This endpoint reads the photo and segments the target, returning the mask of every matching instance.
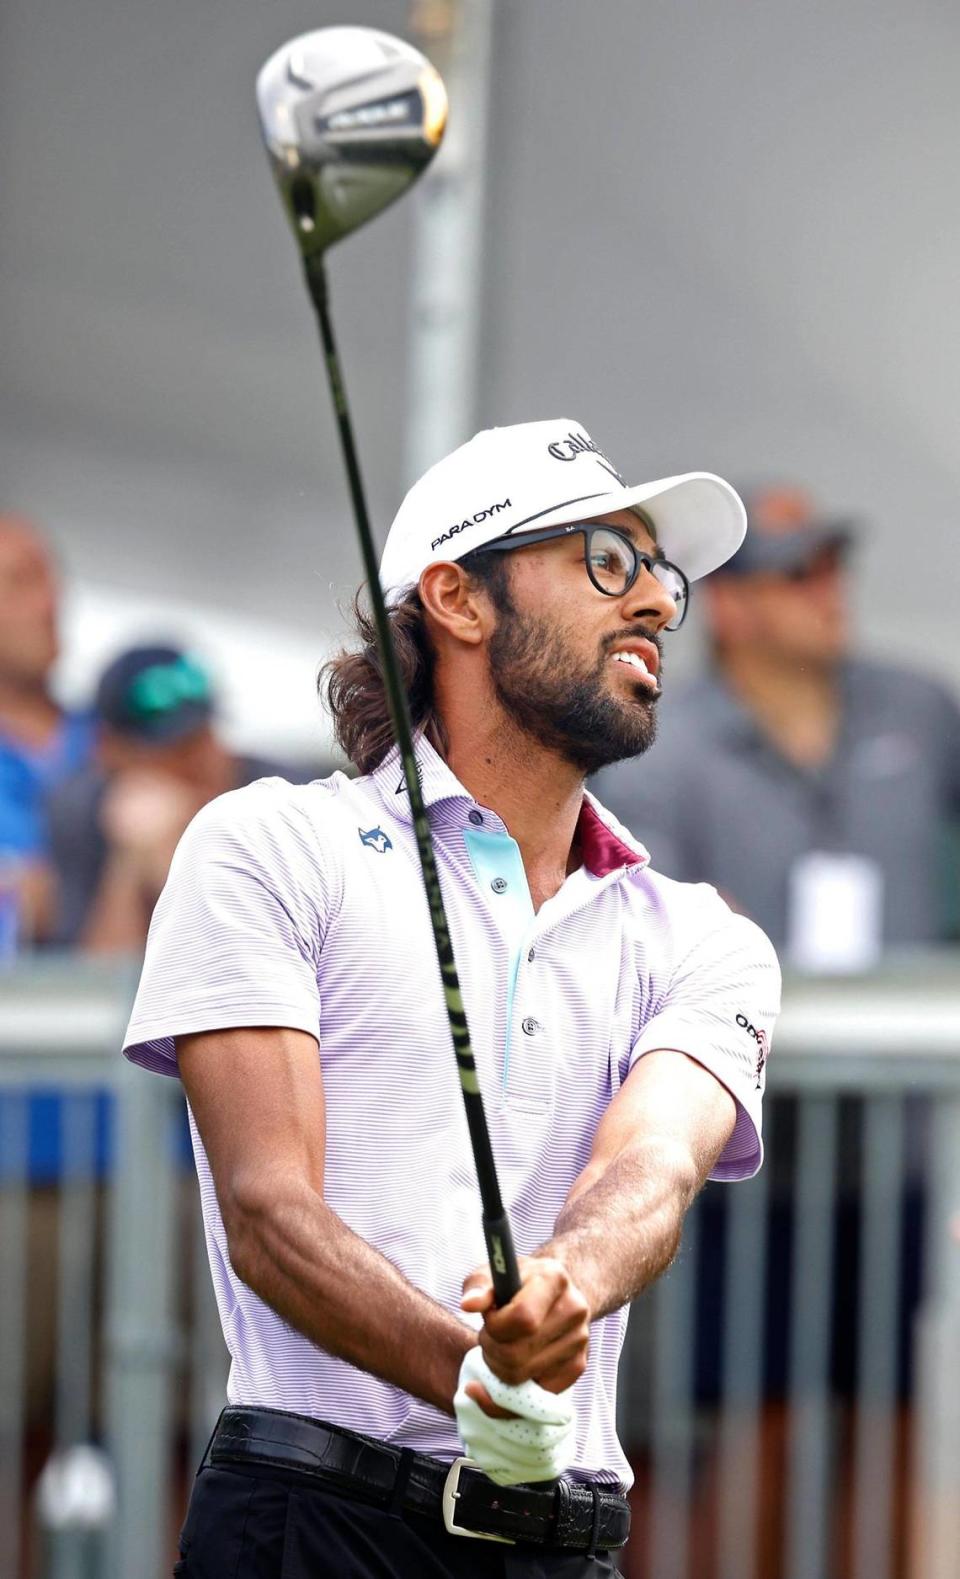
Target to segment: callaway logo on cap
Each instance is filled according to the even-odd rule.
[[[485,430],[433,466],[409,490],[390,528],[379,570],[385,594],[394,601],[418,583],[422,571],[433,562],[456,560],[498,537],[588,519],[640,504],[654,526],[661,550],[694,581],[723,564],[738,548],[746,532],[746,515],[738,494],[722,478],[700,471],[633,486],[627,485],[615,464],[579,423],[563,418]]]

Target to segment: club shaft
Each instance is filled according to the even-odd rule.
[[[323,254],[304,260],[308,287],[316,313],[361,549],[364,572],[371,599],[385,685],[410,806],[477,1175],[483,1212],[483,1224],[497,1305],[507,1303],[521,1286],[509,1221],[502,1199],[438,874],[433,843],[419,779],[408,701],[401,679],[379,573],[344,384],[330,318]]]

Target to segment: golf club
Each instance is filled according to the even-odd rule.
[[[263,133],[280,193],[301,252],[308,290],[316,312],[373,612],[389,704],[408,794],[483,1208],[483,1224],[497,1305],[507,1303],[521,1286],[509,1221],[502,1201],[415,756],[409,709],[396,660],[329,309],[324,259],[327,248],[369,220],[400,196],[426,168],[440,144],[446,123],[447,97],[439,74],[416,49],[384,32],[346,25],[318,30],[289,41],[266,62],[257,79],[257,97]]]

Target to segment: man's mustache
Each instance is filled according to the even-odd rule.
[[[604,656],[616,646],[622,645],[626,641],[633,639],[642,639],[652,644],[657,650],[660,662],[660,668],[662,673],[664,643],[660,633],[646,628],[641,625],[619,630],[604,638],[602,648]]]

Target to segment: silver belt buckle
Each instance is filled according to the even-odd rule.
[[[455,1505],[459,1494],[459,1483],[461,1471],[465,1467],[481,1467],[469,1457],[462,1456],[454,1459],[447,1474],[442,1495],[442,1512],[445,1528],[451,1535],[498,1542],[506,1544],[517,1544],[513,1538],[485,1532],[478,1532],[457,1524],[454,1517],[456,1510]]]

